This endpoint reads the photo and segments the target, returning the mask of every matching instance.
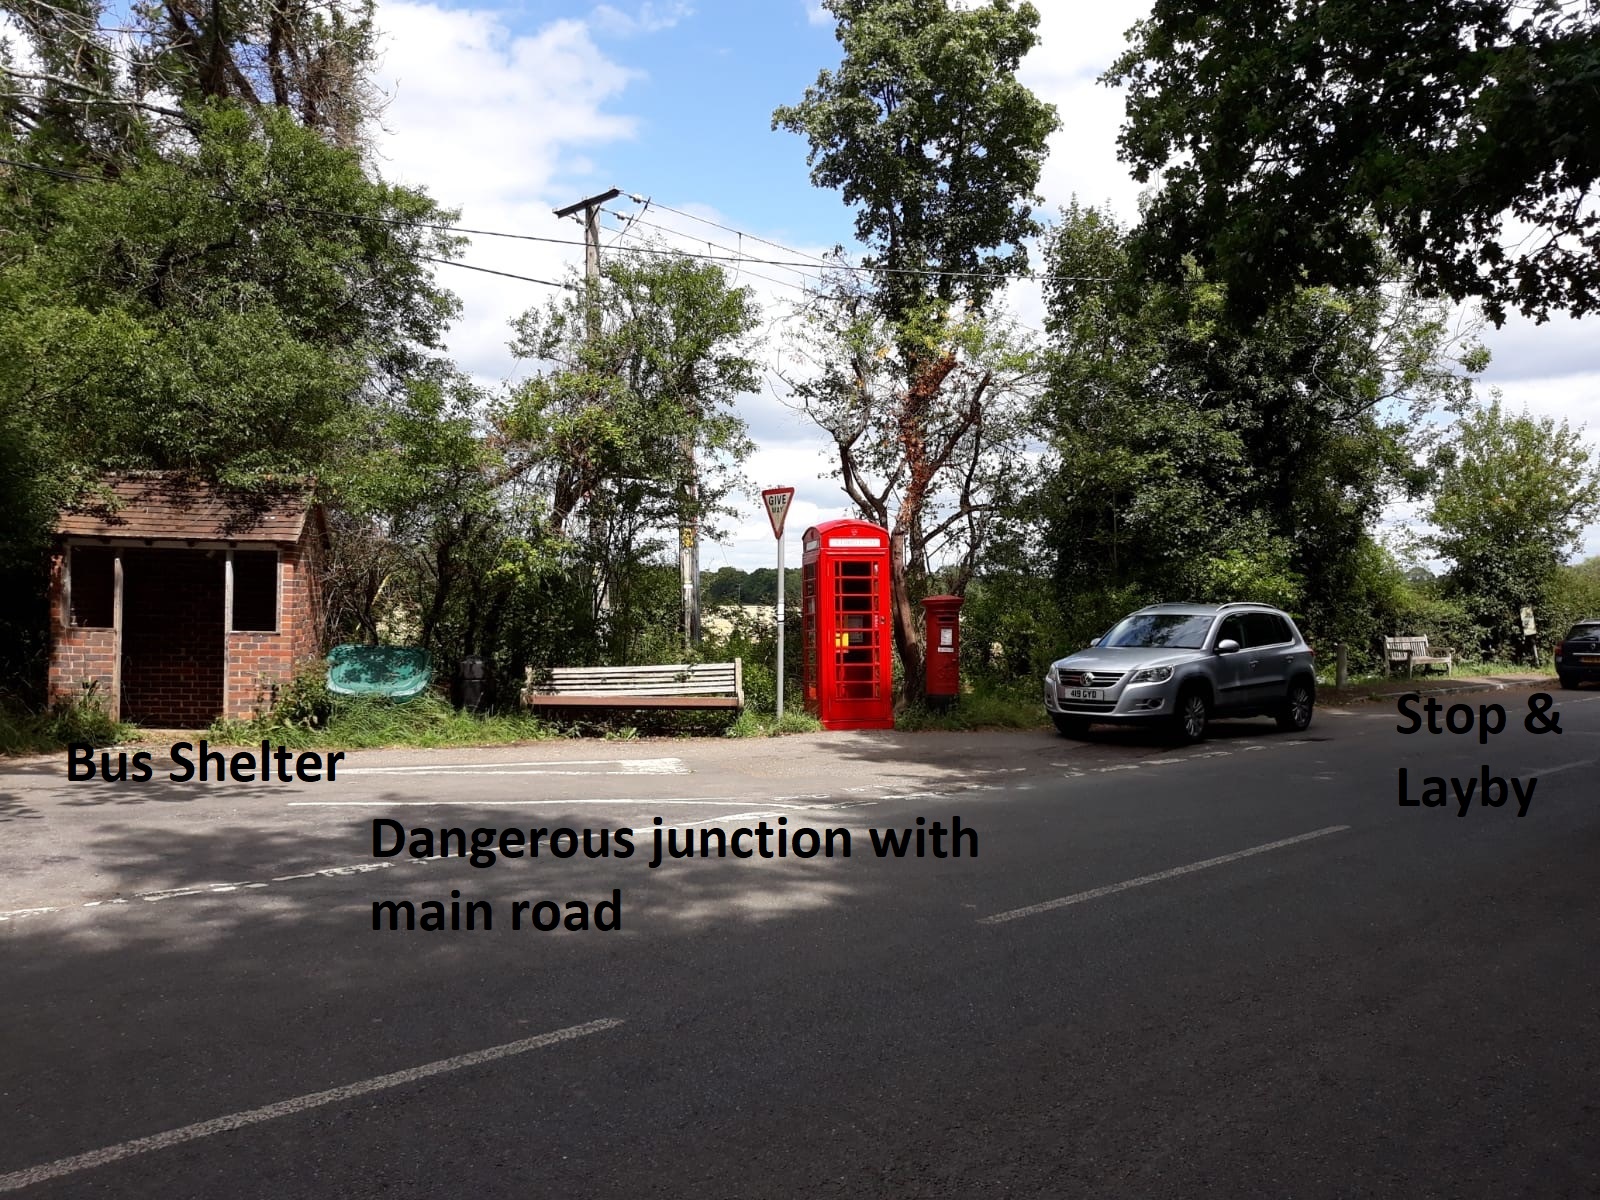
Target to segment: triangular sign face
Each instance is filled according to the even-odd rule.
[[[786,515],[790,502],[795,490],[793,487],[765,489],[761,494],[769,516],[775,538],[781,539]]]

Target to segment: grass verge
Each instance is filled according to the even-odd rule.
[[[895,716],[895,729],[902,731],[959,731],[997,729],[1038,729],[1048,724],[1041,698],[1032,686],[1012,685],[1000,687],[975,687],[946,706],[926,702],[907,706]]]
[[[46,712],[33,712],[18,704],[0,701],[0,755],[21,755],[59,751],[71,744],[112,745],[125,740],[133,734],[133,728],[110,720],[97,688],[91,685],[69,701],[60,701]]]
[[[292,748],[364,749],[390,747],[436,747],[508,744],[563,736],[563,729],[526,712],[474,714],[459,711],[438,696],[424,695],[402,703],[379,698],[356,697],[335,699],[321,723],[273,715],[249,721],[217,721],[206,734],[211,741],[238,745],[267,740]]]
[[[822,731],[822,726],[816,718],[802,710],[787,709],[780,720],[774,714],[760,713],[746,708],[728,727],[725,736],[737,738],[765,737],[818,732]]]

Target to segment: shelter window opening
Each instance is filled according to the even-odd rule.
[[[114,611],[115,579],[115,551],[108,548],[76,546],[70,550],[68,569],[68,589],[71,626],[79,628],[113,628],[115,621]]]
[[[276,551],[235,551],[232,556],[233,590],[231,631],[277,633],[279,628],[279,557]]]

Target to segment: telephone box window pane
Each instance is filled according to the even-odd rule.
[[[74,547],[70,554],[71,624],[76,627],[109,628],[114,625],[114,551],[108,548]]]
[[[278,557],[275,552],[235,551],[233,561],[233,613],[232,630],[236,632],[273,632],[277,631]]]

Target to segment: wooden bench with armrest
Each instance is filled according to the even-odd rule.
[[[625,708],[743,709],[742,660],[737,658],[730,662],[616,667],[528,668],[522,699],[526,706],[537,708]]]
[[[1431,650],[1427,636],[1407,636],[1403,637],[1387,637],[1383,638],[1386,664],[1391,673],[1399,665],[1405,665],[1407,678],[1412,676],[1414,668],[1442,665],[1447,675],[1452,671],[1454,650]]]

